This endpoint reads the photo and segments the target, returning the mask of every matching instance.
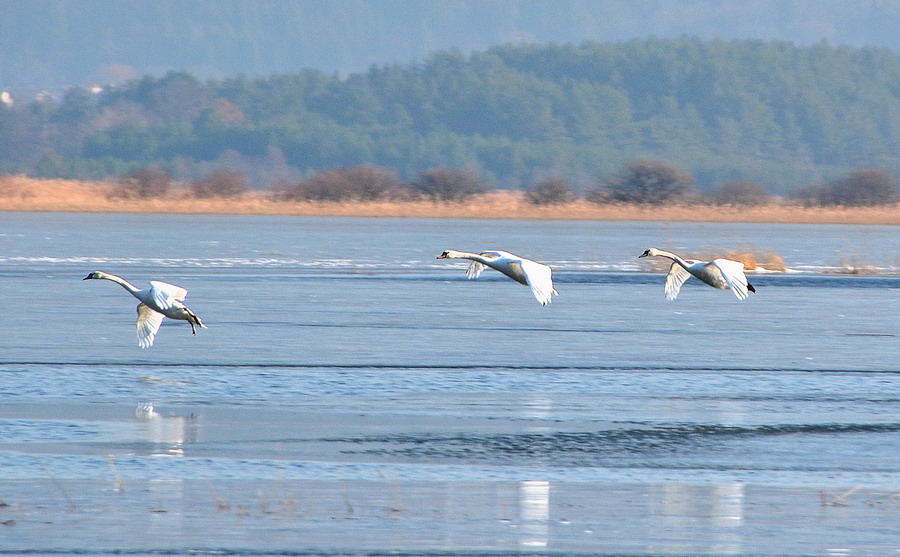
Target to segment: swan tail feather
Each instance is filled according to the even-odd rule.
[[[188,319],[187,320],[190,324],[192,328],[192,333],[196,336],[196,330],[195,326],[202,328],[208,328],[202,321],[200,317],[191,310],[186,307],[184,308],[188,315]]]

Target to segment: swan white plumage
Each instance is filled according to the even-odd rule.
[[[437,259],[467,259],[472,261],[467,270],[467,278],[472,279],[477,278],[486,266],[494,269],[522,284],[530,287],[536,299],[543,305],[551,303],[553,295],[559,295],[552,284],[552,269],[547,265],[500,250],[494,250],[475,253],[447,249]]]
[[[83,280],[95,279],[112,281],[120,285],[142,302],[137,307],[136,333],[139,347],[144,348],[151,346],[164,317],[186,321],[191,325],[192,333],[196,335],[196,326],[207,328],[196,314],[183,304],[188,292],[183,288],[160,281],[150,281],[150,288],[140,289],[122,277],[101,271],[95,271],[86,276]]]
[[[649,248],[639,258],[651,256],[664,257],[673,260],[666,278],[665,289],[666,300],[675,300],[682,285],[691,275],[717,289],[730,289],[740,301],[749,297],[749,292],[756,292],[755,288],[748,281],[744,273],[744,264],[737,261],[719,258],[708,262],[693,260],[686,260],[674,253],[654,248]]]

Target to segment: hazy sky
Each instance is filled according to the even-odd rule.
[[[364,70],[372,64],[419,62],[436,50],[456,49],[469,52],[508,42],[564,43],[591,40],[606,42],[653,36],[675,38],[688,34],[703,38],[784,40],[806,45],[824,40],[836,45],[887,47],[900,53],[900,0],[324,0],[0,0],[0,90],[19,88],[58,88],[73,84],[88,85],[106,79],[183,69],[202,76],[265,75],[314,68],[343,74]]]

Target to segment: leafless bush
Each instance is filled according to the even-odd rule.
[[[276,198],[287,200],[331,201],[354,200],[368,201],[387,198],[404,197],[409,194],[400,184],[395,171],[377,166],[364,165],[320,172],[306,179],[291,183],[281,181],[274,186]]]
[[[413,184],[416,189],[435,200],[442,201],[460,201],[472,196],[487,192],[487,186],[475,177],[471,171],[442,167],[438,167],[421,172]]]
[[[611,177],[605,182],[605,188],[608,195],[607,199],[612,201],[645,204],[657,204],[684,199],[693,192],[694,178],[690,173],[673,163],[645,158],[637,158],[627,162],[622,172]],[[591,192],[588,200],[598,200],[604,197],[598,192]]]
[[[368,201],[389,197],[401,186],[396,171],[391,169],[370,165],[362,165],[343,169],[342,173],[355,189],[353,196],[357,199]]]
[[[530,203],[537,205],[544,205],[563,204],[575,200],[576,195],[566,180],[556,177],[551,177],[538,181],[533,188],[525,192],[525,199]]]
[[[612,196],[605,186],[597,186],[587,189],[584,195],[585,200],[589,202],[601,205],[609,204],[613,202]]]
[[[900,198],[900,192],[897,179],[885,170],[876,168],[859,168],[854,170],[848,175],[831,183],[831,195],[833,204],[848,206],[875,206],[896,203]]]
[[[120,197],[131,198],[155,198],[165,196],[171,190],[173,179],[170,173],[164,169],[157,167],[140,169],[127,173],[119,178],[119,186],[115,194]]]
[[[831,204],[831,188],[826,184],[815,184],[798,188],[791,193],[790,199],[806,207],[811,207]]]
[[[817,184],[797,189],[791,197],[802,204],[808,206],[837,205],[852,207],[889,205],[900,201],[900,191],[897,179],[884,170],[875,168],[860,168],[851,172],[846,176],[827,184]]]
[[[248,189],[248,182],[245,174],[241,172],[223,169],[216,171],[205,177],[199,180],[192,182],[191,187],[194,196],[200,198],[225,197],[235,197],[245,193]]]
[[[708,198],[712,203],[720,205],[753,206],[764,205],[770,202],[772,197],[765,187],[761,184],[755,181],[749,180],[739,180],[722,183],[718,186],[709,194]]]

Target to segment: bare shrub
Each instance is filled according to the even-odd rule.
[[[563,204],[576,200],[576,195],[566,180],[556,177],[551,177],[538,181],[533,188],[525,192],[525,199],[530,203],[536,205],[546,205]]]
[[[798,188],[791,193],[790,199],[806,207],[812,207],[832,204],[832,190],[827,184],[815,184]]]
[[[271,183],[272,199],[279,201],[291,201],[299,199],[295,195],[295,187],[298,182],[294,182],[282,179],[278,179]]]
[[[609,178],[605,185],[612,201],[643,204],[660,204],[671,201],[684,200],[689,194],[693,193],[694,176],[676,164],[668,162],[645,158],[637,158],[627,162],[622,172]]]
[[[595,186],[590,188],[585,192],[584,197],[586,201],[597,204],[602,205],[608,204],[614,202],[608,189],[604,186]]]
[[[327,170],[293,183],[282,182],[276,183],[274,190],[277,198],[287,200],[326,201],[359,200],[366,201],[388,198],[409,196],[400,184],[395,171],[377,166],[363,165],[339,169]]]
[[[442,201],[460,201],[477,194],[481,194],[487,192],[487,186],[483,183],[470,171],[443,167],[438,167],[422,171],[412,185],[416,189],[435,200]]]
[[[423,196],[422,192],[410,184],[399,184],[399,185],[387,191],[383,198],[386,200],[400,202],[411,202],[421,200]]]
[[[281,200],[300,201],[337,201],[345,199],[349,193],[345,188],[346,184],[335,171],[326,171],[295,182],[279,181],[275,187],[276,197]]]
[[[900,200],[900,192],[897,179],[885,170],[876,168],[857,168],[846,176],[830,183],[832,204],[848,206],[873,206],[893,204]]]
[[[396,171],[394,170],[372,165],[361,165],[346,168],[339,171],[349,183],[349,187],[352,191],[352,197],[365,201],[381,199],[389,196],[401,186]]]
[[[222,169],[214,172],[199,180],[192,182],[191,187],[194,196],[200,198],[225,197],[236,197],[246,192],[249,188],[247,179],[244,173],[236,171]]]
[[[169,193],[174,181],[169,172],[159,167],[137,169],[120,177],[118,182],[119,186],[114,194],[119,197],[132,198],[153,198],[162,197]]]
[[[749,180],[739,180],[722,183],[717,187],[707,196],[712,203],[720,205],[753,206],[765,205],[771,202],[772,197],[765,187],[761,184],[755,181]]]
[[[850,207],[856,207],[890,205],[900,201],[900,190],[897,179],[885,170],[876,168],[859,168],[854,170],[847,175],[828,184],[819,184],[798,188],[791,197],[805,206],[840,205]]]

